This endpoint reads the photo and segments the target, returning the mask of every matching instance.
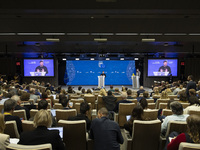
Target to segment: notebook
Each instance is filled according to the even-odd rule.
[[[63,139],[63,127],[51,127],[47,129],[52,130],[59,130],[59,134],[62,139]]]

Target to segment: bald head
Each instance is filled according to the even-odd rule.
[[[98,118],[105,117],[103,116],[108,116],[108,110],[104,107],[102,107],[98,112]]]

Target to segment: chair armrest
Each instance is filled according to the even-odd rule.
[[[124,134],[125,132],[124,136],[124,140],[123,149],[127,150],[131,150],[132,144],[132,138],[129,133],[128,134],[124,128]]]
[[[94,148],[94,140],[93,140],[89,138],[88,137],[87,144],[87,150],[93,150]]]
[[[114,113],[114,121],[118,123],[118,113]]]

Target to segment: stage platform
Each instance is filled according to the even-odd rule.
[[[83,84],[82,88],[86,89],[86,90],[90,88],[97,88],[97,86],[93,85],[86,85],[88,86],[84,85]],[[135,90],[139,90],[139,88],[133,88],[131,87],[133,86],[129,85],[124,86],[128,88],[128,89]],[[122,85],[113,85],[114,90],[115,88],[119,88],[120,92],[122,88]],[[147,91],[152,92],[152,89],[147,87],[144,87],[144,90]],[[71,86],[75,89],[73,90],[78,90],[78,87],[80,86]],[[68,86],[62,86],[62,90],[63,89],[67,90]],[[105,89],[108,90],[110,89],[110,86],[105,86]]]

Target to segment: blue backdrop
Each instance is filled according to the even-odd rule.
[[[108,85],[131,85],[132,83],[131,78],[132,74],[136,72],[135,66],[135,62],[134,60],[128,61],[116,61],[118,60],[113,61],[109,60],[110,61],[90,61],[84,60],[82,61],[66,61],[66,69],[65,76],[64,80],[67,85],[98,85],[98,76],[104,71],[106,75],[105,84]]]
[[[153,72],[158,72],[159,69],[162,65],[163,67],[163,62],[166,60],[168,65],[171,69],[171,73],[173,76],[177,76],[177,70],[178,72],[177,65],[178,61],[177,59],[148,59],[148,76],[154,76]]]

